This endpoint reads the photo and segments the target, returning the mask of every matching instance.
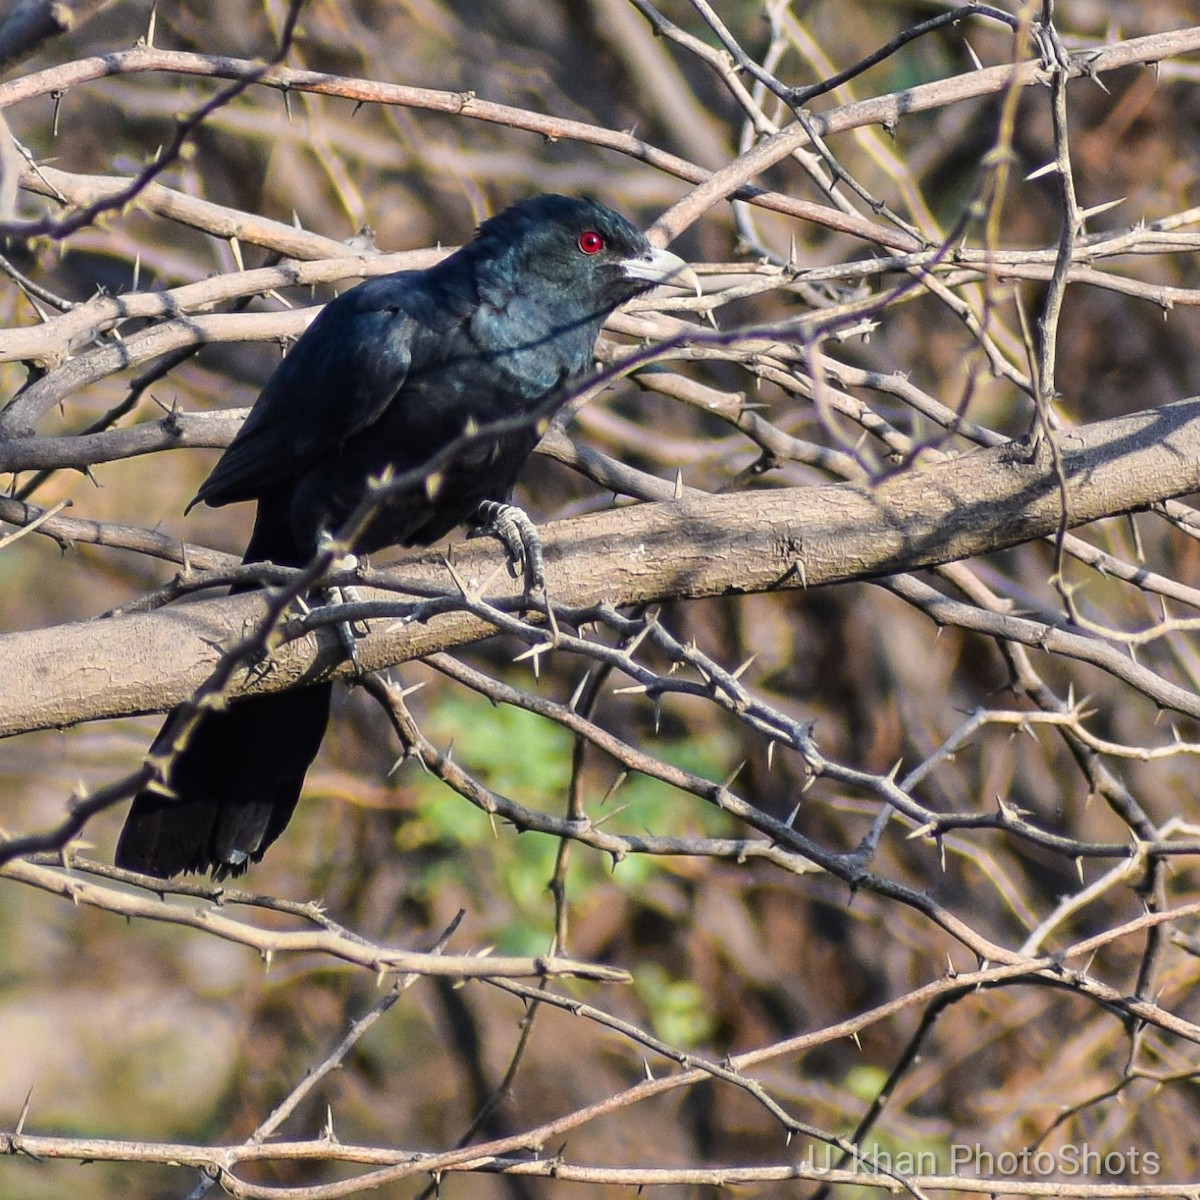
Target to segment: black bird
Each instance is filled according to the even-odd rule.
[[[363,283],[330,302],[275,370],[236,437],[192,502],[217,506],[251,499],[259,504],[245,559],[299,567],[311,560],[323,535],[337,532],[364,495],[367,481],[390,467],[398,476],[417,471],[450,448],[450,460],[438,463],[436,489],[421,479],[388,498],[354,540],[353,551],[367,553],[392,545],[428,545],[463,523],[488,524],[539,439],[538,424],[592,364],[595,341],[607,316],[625,301],[661,283],[697,284],[686,262],[651,245],[628,220],[592,201],[545,194],[519,203],[483,223],[473,241],[431,269],[396,273]],[[162,878],[188,871],[211,871],[215,879],[239,874],[262,855],[289,822],[327,723],[332,685],[324,684],[236,701],[226,710],[205,714],[161,787],[143,790],[135,799],[116,850],[117,865]],[[488,437],[487,428],[498,421],[509,427]],[[151,751],[167,753],[161,732]]]

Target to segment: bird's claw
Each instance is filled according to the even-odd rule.
[[[545,592],[544,558],[542,546],[536,527],[524,510],[513,504],[494,501],[481,501],[475,514],[478,533],[494,537],[501,542],[509,556],[515,578],[519,564],[523,575],[527,592]]]
[[[336,628],[339,640],[357,675],[362,676],[365,672],[359,656],[357,642],[368,635],[369,628],[365,620],[337,622]],[[333,553],[328,569],[339,572],[358,572],[361,564],[359,556],[349,552],[343,552],[334,535],[323,528],[318,534],[317,545],[318,553]],[[335,605],[360,602],[362,598],[354,587],[349,585],[333,585],[322,589],[327,604]]]
[[[361,676],[366,673],[358,652],[358,641],[367,636],[370,629],[364,620],[356,621],[341,621],[335,624],[339,640],[354,669],[356,676]],[[353,586],[335,586],[326,589],[327,602],[334,605],[360,602],[362,598]]]

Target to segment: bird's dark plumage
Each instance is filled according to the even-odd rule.
[[[193,500],[215,506],[256,499],[257,517],[245,560],[300,566],[311,558],[323,533],[336,533],[362,498],[367,480],[389,467],[397,475],[417,473],[441,453],[436,489],[421,480],[389,497],[354,541],[358,552],[431,543],[470,519],[484,500],[504,501],[539,436],[537,421],[589,366],[603,320],[620,304],[660,283],[696,279],[680,258],[652,247],[631,223],[595,202],[545,195],[519,203],[483,224],[473,242],[429,270],[394,274],[363,283],[328,304],[272,375],[243,426]],[[146,789],[135,800],[116,851],[117,864],[163,878],[188,870],[235,875],[261,856],[292,816],[305,774],[323,738],[331,689],[327,683],[283,693],[252,697],[205,716],[165,780],[170,795]],[[489,437],[486,428],[500,420],[510,427]],[[462,439],[467,430],[482,430],[485,436]]]

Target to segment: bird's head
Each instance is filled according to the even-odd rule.
[[[690,266],[674,253],[651,246],[643,234],[623,216],[594,201],[547,194],[521,201],[481,224],[474,245],[480,253],[495,256],[524,275],[542,279],[594,312],[610,312],[624,302],[663,283],[700,290],[698,278]]]

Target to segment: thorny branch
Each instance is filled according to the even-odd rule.
[[[79,841],[166,764],[147,761],[76,787],[43,763],[51,805],[5,817],[0,880],[89,909],[126,955],[146,923],[298,968],[275,988],[330,1035],[288,1057],[277,1092],[242,1098],[252,1122],[203,1144],[143,1133],[148,1114],[113,1118],[129,1137],[42,1136],[36,1093],[0,1147],[26,1159],[186,1164],[235,1195],[314,1200],[456,1171],[636,1186],[794,1181],[935,1191],[1061,1195],[1062,1181],[880,1165],[873,1152],[930,1128],[939,1147],[983,1137],[942,1095],[976,1098],[1011,1151],[1103,1137],[1126,1156],[1109,1182],[1071,1180],[1071,1195],[1179,1195],[1180,1187],[1129,1165],[1128,1148],[1151,1151],[1175,1178],[1200,1170],[1160,1114],[1193,1116],[1197,824],[1188,804],[1200,746],[1199,592],[1195,586],[1194,449],[1184,435],[1196,348],[1183,310],[1199,303],[1197,210],[1183,195],[1196,161],[1168,116],[1193,101],[1200,28],[1076,34],[1068,1],[949,8],[905,30],[860,13],[870,39],[821,45],[793,5],[765,0],[755,22],[702,0],[666,15],[644,0],[586,3],[588,44],[649,83],[584,109],[571,100],[569,48],[527,61],[523,42],[484,59],[524,63],[521,85],[412,87],[420,62],[454,58],[480,37],[435,4],[408,16],[400,68],[376,58],[358,76],[305,68],[311,49],[344,33],[316,3],[281,9],[270,61],[141,45],[47,64],[0,85],[22,195],[0,189],[3,222],[0,465],[14,481],[0,508],[6,564],[62,546],[53,566],[86,598],[110,557],[138,565],[92,604],[4,642],[28,723],[45,680],[108,692],[106,716],[169,707],[181,697],[127,682],[98,646],[106,632],[222,612],[201,650],[138,643],[161,679],[176,648],[189,658],[175,748],[198,713],[270,673],[269,687],[342,666],[331,624],[371,619],[368,666],[421,659],[364,679],[323,775],[309,850],[324,872],[280,876],[288,894],[333,895],[330,906],[196,883],[153,884],[82,857]],[[503,195],[536,187],[606,191],[700,260],[705,296],[644,300],[609,322],[596,379],[547,433],[542,454],[571,470],[536,477],[560,585],[539,608],[495,585],[491,547],[359,570],[369,600],[305,612],[337,549],[300,571],[236,566],[210,527],[170,527],[195,449],[227,446],[262,374],[232,366],[231,347],[296,337],[332,288],[436,259]],[[507,1062],[482,1112],[439,1111],[444,1138],[432,1149],[403,1118],[377,1136],[333,1079],[437,1098],[411,1050],[369,1063],[402,991],[409,1028],[431,1029],[417,982],[431,973],[458,981],[470,1019],[433,1078]],[[153,119],[108,158],[71,153],[77,102],[112,102]],[[394,221],[380,244],[425,247],[384,255],[358,227],[391,216],[355,193],[359,175],[434,214],[419,237]],[[306,186],[259,205],[216,153],[270,145],[273,168]],[[73,251],[128,260],[122,282],[79,299]],[[733,558],[756,509],[792,503],[807,523],[766,525],[752,563]],[[983,462],[1023,482],[1010,498],[942,485]],[[883,511],[865,546],[831,557],[820,504],[852,532]],[[687,517],[658,527],[655,507],[578,519],[608,501],[596,488]],[[199,606],[170,603],[235,582],[261,582],[263,593]],[[528,1076],[588,1084],[538,1109]],[[453,896],[484,933],[464,935],[438,906]],[[329,963],[342,964],[336,1008],[316,997]],[[515,937],[533,953],[449,952]],[[958,554],[929,548],[958,521],[969,544]],[[53,102],[63,118],[58,147],[34,115]],[[558,975],[633,988],[570,991]],[[587,1156],[563,1140],[585,1130],[601,1150]],[[544,865],[501,867],[513,844]],[[399,980],[380,997],[365,994],[370,973]],[[792,564],[785,586],[766,572],[775,554]],[[836,1169],[812,1167],[813,1147],[832,1147]],[[453,620],[463,632],[439,644],[429,632]],[[1118,220],[1113,170],[1132,199]],[[1106,453],[1078,454],[1105,427]],[[104,605],[126,615],[84,625]]]

